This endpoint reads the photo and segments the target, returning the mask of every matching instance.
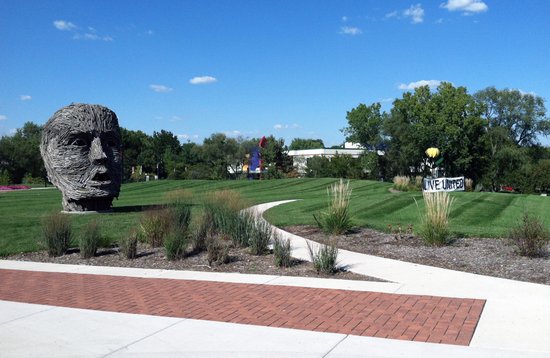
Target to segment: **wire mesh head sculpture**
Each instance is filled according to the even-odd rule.
[[[120,130],[116,114],[105,106],[85,104],[72,104],[58,110],[44,125],[40,150],[49,179],[62,193],[62,200],[63,210],[68,212],[99,211],[110,210],[114,198],[119,196],[122,176],[122,159]]]

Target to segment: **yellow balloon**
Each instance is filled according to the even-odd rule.
[[[440,152],[438,148],[430,147],[432,148],[428,148],[425,152],[429,158],[434,158],[438,156]]]

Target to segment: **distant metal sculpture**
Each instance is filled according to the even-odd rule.
[[[105,106],[76,103],[62,108],[55,113],[44,126],[40,150],[49,179],[62,193],[62,203],[64,211],[71,212],[96,211],[105,211],[111,208],[113,198],[118,197],[120,190],[122,175],[122,159],[120,130],[116,114]]]

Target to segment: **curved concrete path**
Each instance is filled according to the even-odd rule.
[[[155,357],[160,356],[217,357],[221,355],[229,357],[363,357],[550,357],[550,287],[435,268],[340,250],[340,263],[348,266],[352,271],[392,281],[386,282],[352,281],[281,276],[235,274],[50,264],[0,260],[0,270],[39,271],[146,278],[156,278],[269,285],[277,285],[451,297],[485,299],[486,303],[470,346],[425,343],[343,334],[208,321],[196,319],[121,313],[4,301],[0,301],[0,355],[6,357],[76,356],[80,357],[133,356]],[[290,239],[294,250],[293,256],[309,260],[305,239],[274,228],[281,235]],[[251,209],[260,214],[273,206],[291,202],[283,201],[256,206]]]
[[[339,250],[339,263],[353,272],[394,282],[396,285],[388,285],[384,292],[454,297],[475,298],[487,300],[480,320],[470,345],[476,347],[545,352],[550,356],[550,286],[498,278],[439,268],[362,254],[345,250]],[[278,235],[291,241],[293,256],[305,260],[310,260],[306,242],[315,243],[277,228],[273,228]],[[295,200],[287,200],[258,205],[252,208],[258,215],[275,206],[289,203]]]

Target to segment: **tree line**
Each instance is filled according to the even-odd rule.
[[[348,126],[342,130],[348,140],[359,143],[368,148],[382,148],[385,154],[375,168],[382,176],[389,177],[396,175],[414,176],[418,175],[427,176],[429,172],[425,150],[433,146],[440,150],[442,172],[449,176],[466,176],[485,189],[498,191],[502,184],[528,193],[537,190],[546,191],[550,190],[550,149],[540,144],[538,138],[550,135],[550,121],[547,117],[543,98],[534,94],[507,89],[501,90],[489,87],[471,95],[465,87],[456,87],[449,83],[442,83],[434,92],[427,86],[417,88],[412,92],[405,92],[401,98],[394,101],[389,112],[381,111],[381,103],[374,103],[369,106],[361,104],[347,113]]]
[[[348,126],[342,129],[347,141],[358,143],[370,150],[359,158],[340,155],[331,159],[319,157],[309,159],[306,176],[381,179],[390,179],[397,175],[413,176],[429,174],[425,150],[431,146],[440,149],[441,171],[448,176],[466,176],[486,190],[499,190],[503,184],[525,192],[550,191],[550,148],[541,145],[537,139],[550,134],[550,125],[543,99],[537,95],[508,89],[499,90],[491,86],[472,95],[463,87],[456,87],[449,83],[442,83],[435,91],[426,86],[417,88],[412,92],[407,92],[394,101],[389,111],[381,111],[381,103],[361,104],[347,112],[346,118]],[[124,163],[124,181],[141,180],[145,173],[157,175],[161,178],[180,179],[225,179],[238,177],[239,170],[253,147],[257,147],[261,138],[231,138],[222,133],[214,133],[200,144],[191,142],[183,143],[170,131],[162,130],[149,135],[141,131],[121,128]],[[13,135],[0,138],[0,184],[44,181],[46,175],[38,147],[42,130],[41,126],[28,122]],[[291,159],[287,154],[287,150],[325,148],[323,140],[295,138],[288,147],[283,140],[269,135],[266,147],[260,150],[267,173],[264,177],[273,178],[296,176]],[[376,150],[382,151],[385,155],[377,155]]]

